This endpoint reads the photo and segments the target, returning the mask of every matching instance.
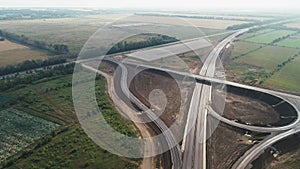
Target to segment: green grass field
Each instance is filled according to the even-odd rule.
[[[238,38],[241,39],[246,39],[252,37],[261,35],[267,33],[274,31],[276,30],[272,29],[261,29],[263,30],[259,30],[254,32],[243,34]]]
[[[237,59],[236,58],[236,63],[243,64],[247,64],[256,66],[264,68],[264,69],[266,72],[270,72],[275,69],[279,63],[281,63],[298,52],[298,50],[294,49],[284,48],[282,47],[266,46],[254,52],[248,54]]]
[[[296,33],[296,31],[284,30],[277,30],[275,31],[274,31],[258,35],[259,36],[256,36],[246,39],[246,41],[256,43],[268,44],[272,43],[275,39],[279,38]]]
[[[231,54],[230,58],[233,59],[244,56],[245,55],[255,50],[257,50],[261,47],[263,46],[263,45],[252,43],[242,41],[238,41],[234,43],[234,49]]]
[[[292,36],[277,43],[276,44],[276,45],[284,47],[287,47],[300,49],[300,35],[298,34],[293,36]]]
[[[205,28],[220,29],[225,29],[229,26],[241,24],[245,23],[249,23],[247,21],[227,20],[204,19],[198,18],[179,18],[173,17],[159,16],[133,15],[132,17],[126,18],[127,21],[138,22],[155,23],[162,24],[166,24],[180,26],[188,26],[193,25],[193,27]]]
[[[265,81],[264,86],[276,88],[289,91],[298,92],[299,94],[300,90],[300,78],[299,74],[300,70],[299,64],[300,66],[300,57],[297,57],[293,62],[289,64],[284,67],[278,72],[274,75]]]
[[[32,115],[60,124],[59,130],[63,130],[54,135],[47,136],[42,143],[37,142],[31,145],[10,158],[0,165],[8,164],[9,168],[72,168],[77,169],[86,168],[112,168],[138,168],[140,161],[116,156],[102,149],[97,145],[84,133],[79,124],[73,107],[71,81],[72,83],[72,75],[60,75],[42,79],[34,82],[28,85],[24,85],[2,92],[0,96],[1,109],[4,110],[10,108],[21,110]],[[106,81],[102,76],[96,82],[96,94],[98,103],[103,115],[107,122],[115,129],[125,135],[135,137],[139,134],[133,127],[132,123],[122,118],[122,117],[112,105],[106,92]],[[86,71],[79,75],[86,78]]]
[[[47,43],[60,44],[64,44],[68,45],[71,52],[79,52],[79,51],[84,43],[96,30],[104,24],[101,20],[85,18],[80,19],[74,18],[68,18],[64,19],[48,19],[40,20],[42,19],[32,20],[10,21],[0,21],[0,29],[13,33],[20,35],[23,35],[31,39],[41,41],[46,41]]]
[[[253,85],[254,84],[276,89],[280,89],[292,92],[300,92],[300,87],[299,87],[300,79],[296,76],[300,73],[299,60],[300,36],[297,34],[293,35],[274,44],[270,45],[271,42],[276,39],[288,35],[293,34],[297,31],[265,29],[255,32],[247,33],[239,37],[240,40],[235,42],[234,47],[231,53],[230,59],[227,60],[225,66],[229,70],[227,77],[231,80],[242,82]],[[295,57],[295,60],[291,59]]]

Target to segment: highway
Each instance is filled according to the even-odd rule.
[[[211,99],[212,91],[212,87],[209,85],[198,83],[197,82],[191,100],[184,136],[182,145],[183,157],[183,168],[196,169],[206,169],[206,143],[207,119],[207,114],[208,112],[206,107],[210,103]],[[203,77],[208,77],[213,78],[215,73],[215,68],[217,59],[222,51],[226,45],[232,41],[237,36],[243,33],[248,31],[250,29],[243,29],[227,37],[214,48],[205,61],[199,75]]]

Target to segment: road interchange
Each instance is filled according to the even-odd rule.
[[[220,79],[214,77],[216,60],[224,47],[226,45],[239,35],[251,29],[249,28],[235,32],[224,40],[214,48],[205,63],[199,75],[193,75],[157,67],[150,67],[153,69],[169,72],[191,77],[199,81],[196,85],[190,106],[191,108],[188,114],[188,118],[185,136],[181,150],[178,144],[174,146],[175,142],[174,136],[170,132],[166,132],[165,137],[171,152],[171,157],[173,168],[206,168],[206,147],[205,143],[206,139],[206,116],[211,115],[217,119],[232,126],[252,131],[261,132],[268,132],[273,133],[263,141],[250,149],[234,164],[233,168],[245,168],[267,148],[278,141],[296,133],[300,132],[299,121],[299,104],[297,105],[291,100],[300,98],[300,97],[282,92],[241,84]],[[273,128],[271,127],[263,127],[244,125],[225,118],[221,116],[214,110],[210,106],[212,85],[200,83],[204,81],[211,84],[216,83],[233,86],[245,89],[249,89],[254,91],[258,91],[282,98],[284,101],[290,104],[297,110],[298,114],[297,120],[291,124],[285,126]],[[120,85],[124,94],[141,109],[147,114],[147,118],[154,122],[157,127],[163,132],[168,130],[166,125],[159,119],[158,119],[154,113],[129,91],[127,84],[127,69],[123,64],[116,62],[122,68]],[[82,64],[87,61],[92,61],[100,58],[91,58],[82,60],[74,61],[74,63]],[[194,134],[189,137],[187,133],[191,129],[190,133]],[[119,53],[110,56],[122,55]],[[192,127],[196,124],[196,128]],[[131,63],[123,63],[126,64],[133,64]],[[15,75],[14,73],[9,76]],[[177,42],[173,44],[179,44]]]
[[[226,123],[232,126],[258,132],[270,132],[273,134],[250,149],[234,164],[233,168],[245,168],[267,148],[274,143],[291,135],[300,132],[298,127],[299,123],[299,105],[294,105],[288,98],[299,99],[299,97],[294,95],[272,90],[249,86],[215,78],[215,67],[217,59],[226,45],[234,40],[237,36],[250,30],[250,28],[244,29],[234,33],[226,38],[215,47],[209,55],[204,64],[199,74],[200,75],[192,75],[168,69],[150,66],[144,66],[149,68],[179,74],[186,76],[192,77],[201,82],[205,81],[209,84],[197,83],[196,84],[191,101],[182,146],[180,152],[179,145],[174,148],[174,138],[171,133],[166,134],[165,136],[171,151],[171,157],[173,168],[188,168],[186,169],[195,168],[195,169],[202,168],[206,168],[206,139],[207,116],[209,114],[221,121]],[[210,107],[209,104],[211,100],[212,90],[211,83],[216,83],[233,86],[246,89],[267,93],[276,97],[280,97],[285,101],[293,106],[297,110],[298,116],[296,121],[289,125],[275,128],[252,126],[242,124],[234,122],[221,116]],[[122,64],[135,64],[133,63],[118,63],[122,70],[121,84],[122,90],[126,95],[126,96],[143,110],[151,120],[154,120],[155,124],[159,127],[162,132],[167,131],[166,125],[160,120],[156,119],[155,114],[132,94],[129,90],[127,84],[127,68]],[[182,159],[180,153],[182,151]]]
[[[202,127],[205,127],[208,111],[207,106],[210,98],[211,90],[211,86],[207,85],[204,88],[202,83],[197,83],[199,87],[195,87],[195,92],[193,95],[196,102],[200,97],[202,101],[201,92],[202,93],[210,93],[206,99],[206,104],[203,100],[203,102],[199,107],[203,107],[204,109],[200,111],[198,107],[197,109],[194,112],[206,111],[196,118],[191,118],[197,120],[203,120],[198,123],[196,128],[192,127],[190,133],[195,133],[197,134],[196,139],[187,144],[186,142],[182,145],[186,145],[187,149],[183,149],[183,157],[182,164],[177,162],[181,162],[181,156],[178,147],[175,149],[171,148],[171,156],[173,168],[195,168],[197,167],[202,168],[206,168],[206,146],[205,144],[206,140],[205,136],[205,132],[200,132],[202,131]],[[216,83],[223,83],[227,85],[232,84],[236,86],[243,87],[249,89],[253,89],[258,91],[272,93],[276,93],[273,95],[284,97],[290,97],[299,98],[293,95],[275,91],[269,92],[271,90],[238,84],[210,77],[203,78],[203,74],[202,76],[195,77],[203,79]],[[294,131],[296,129],[290,129],[298,124],[299,119],[298,117],[297,122],[289,126],[284,126],[281,128],[273,128],[252,126],[240,124],[234,125],[230,124],[233,126],[246,129],[251,131],[270,132],[278,132],[283,131],[290,130]],[[253,158],[247,157],[241,157],[241,159],[247,159],[245,160],[238,160],[234,166],[237,166],[238,169],[241,166],[246,166],[253,160],[265,149],[272,144],[263,144],[259,148],[253,149],[254,155],[250,156]],[[122,79],[121,84],[123,92],[127,93],[127,96],[138,105],[144,105],[136,98],[134,98],[128,89],[127,85],[125,78]],[[272,139],[273,140],[280,140],[297,132],[288,132],[286,133],[279,136],[281,137],[272,137],[267,140],[268,143],[270,142],[273,143]],[[171,138],[171,139],[167,139],[170,145],[174,144],[174,140],[172,141],[172,136],[166,136],[166,138]],[[123,71],[125,72],[121,77],[126,77],[126,72],[126,67],[121,66]],[[149,110],[149,108],[142,106],[140,107],[145,111]],[[149,118],[155,118],[155,115],[150,114]],[[156,125],[160,126],[165,126],[162,121],[161,123]],[[196,122],[190,121],[189,125],[190,124],[196,124]],[[196,107],[197,103],[193,103],[193,100],[191,103]],[[201,131],[196,133],[197,127]],[[160,127],[161,131],[166,131],[161,127]],[[224,122],[225,118],[219,119]],[[203,94],[204,98],[208,94]],[[190,149],[193,153],[188,153]],[[194,161],[197,161],[197,163],[193,164]],[[202,158],[202,162],[198,161]],[[194,141],[196,143],[190,143]],[[198,160],[192,160],[197,158]],[[202,91],[207,90],[204,92]]]

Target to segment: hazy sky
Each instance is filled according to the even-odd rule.
[[[183,9],[212,8],[241,8],[245,9],[256,8],[280,8],[284,10],[286,8],[299,8],[299,0],[0,0],[0,7],[83,7],[106,8],[154,8]]]

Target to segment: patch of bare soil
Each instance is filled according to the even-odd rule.
[[[249,141],[249,138],[244,135],[244,131],[242,130],[236,129],[225,124],[221,123],[219,125],[214,132],[207,142],[207,158],[209,167],[207,168],[214,169],[226,169],[231,168],[235,161],[247,151],[252,145]]]
[[[225,107],[224,111],[223,116],[228,119],[237,120],[242,123],[262,126],[274,124],[280,121],[280,114],[270,105],[262,101],[247,97],[227,92]]]
[[[171,126],[175,122],[177,118],[183,119],[184,113],[179,113],[187,111],[188,105],[187,101],[192,92],[190,84],[184,84],[175,80],[172,76],[167,73],[159,71],[153,70],[144,70],[140,72],[134,77],[129,85],[130,91],[148,107],[155,109],[156,114],[160,114],[160,118],[165,122],[167,126]],[[181,88],[185,90],[180,91],[180,85],[184,85]]]

